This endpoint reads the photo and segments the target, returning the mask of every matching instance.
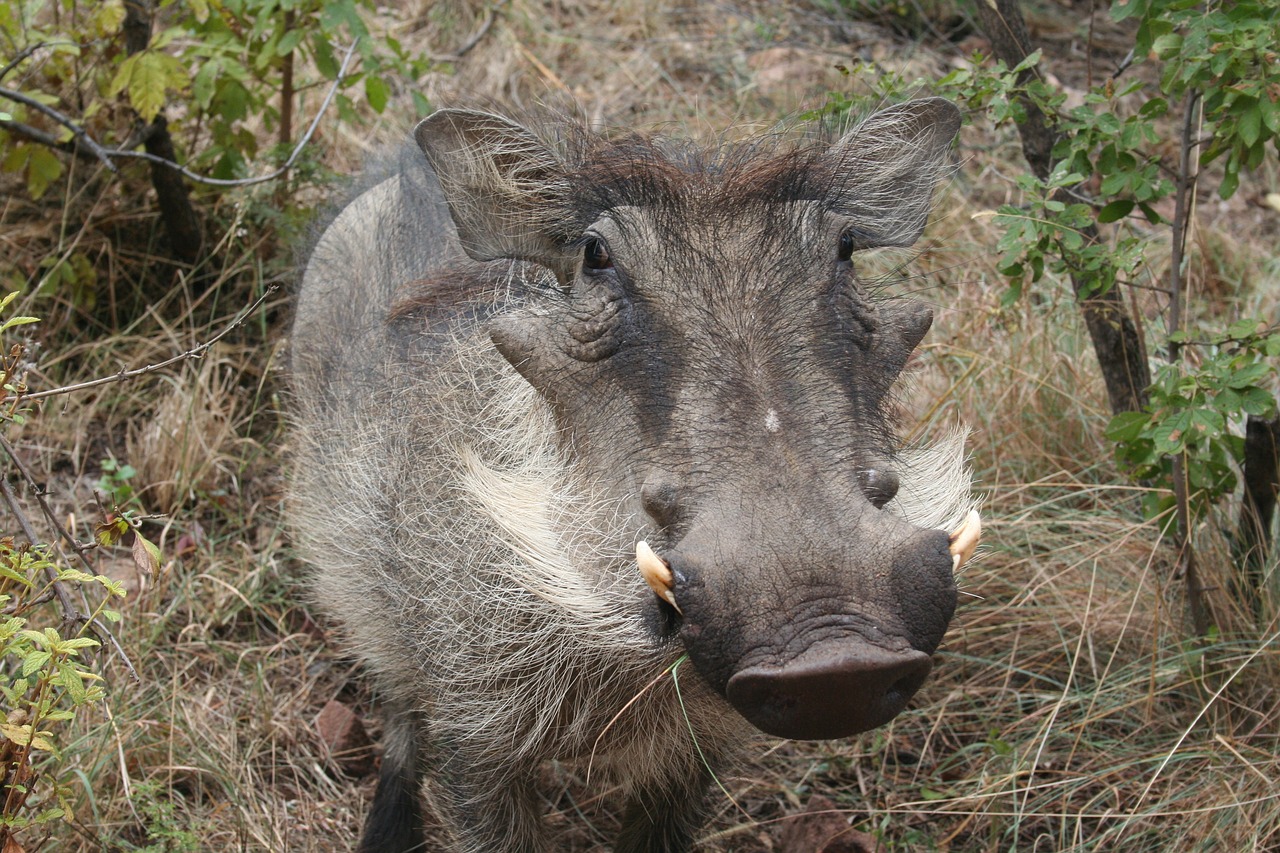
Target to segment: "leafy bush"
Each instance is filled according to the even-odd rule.
[[[6,850],[23,850],[17,839],[25,833],[39,833],[51,821],[71,818],[72,775],[59,748],[59,735],[87,706],[102,702],[106,693],[86,651],[98,649],[107,633],[106,623],[118,622],[121,614],[107,606],[112,599],[125,596],[121,584],[103,575],[71,568],[54,544],[37,541],[33,526],[21,508],[7,477],[0,486],[10,518],[27,541],[20,542],[15,530],[0,534],[0,631],[0,787],[0,845]],[[16,341],[0,363],[5,397],[0,413],[0,446],[24,483],[43,501],[27,470],[20,464],[7,435],[27,422],[26,387],[22,377],[26,345]],[[90,564],[84,555],[93,547],[112,547],[132,533],[135,563],[144,570],[156,571],[160,561],[160,551],[137,531],[133,515],[112,513],[97,527],[94,544],[84,546],[67,537],[67,545],[88,569]],[[0,333],[37,321],[35,317],[15,316],[0,321]],[[5,312],[18,294],[12,293],[0,299],[0,312]],[[53,518],[45,505],[46,518]]]
[[[1186,330],[1185,248],[1203,168],[1219,166],[1218,194],[1225,199],[1237,192],[1241,171],[1258,167],[1269,145],[1280,146],[1280,70],[1273,47],[1280,42],[1280,7],[1272,0],[1250,0],[1212,7],[1184,0],[1129,0],[1110,9],[1115,20],[1137,22],[1133,57],[1163,60],[1156,82],[1122,79],[1127,66],[1086,92],[1080,106],[1068,107],[1066,94],[1036,72],[1042,57],[1038,50],[1009,67],[1003,61],[984,69],[982,58],[944,78],[940,88],[999,121],[1021,126],[1043,120],[1053,133],[1051,168],[1017,179],[1025,202],[1000,206],[995,219],[1001,229],[999,270],[1008,278],[1007,304],[1016,300],[1048,271],[1071,277],[1082,301],[1105,295],[1121,284],[1148,284],[1155,276],[1149,260],[1159,244],[1171,247],[1170,269],[1161,290],[1167,299],[1163,331],[1153,350],[1163,354],[1141,411],[1117,411],[1105,434],[1116,443],[1116,458],[1135,477],[1163,488],[1145,501],[1148,514],[1175,521],[1196,629],[1208,628],[1189,554],[1190,532],[1237,484],[1235,470],[1246,464],[1245,442],[1237,435],[1245,418],[1276,418],[1275,359],[1280,353],[1280,333],[1260,320],[1240,317],[1223,330],[1202,319],[1195,333]],[[1195,348],[1198,358],[1187,360],[1185,350]],[[1173,158],[1165,141],[1178,142]]]
[[[64,156],[55,152],[87,137],[103,144],[114,154],[140,145],[138,120],[150,125],[175,101],[181,106],[168,116],[175,137],[191,149],[186,164],[220,179],[243,178],[262,155],[262,130],[276,134],[281,144],[292,144],[295,101],[324,81],[339,82],[337,107],[344,121],[359,118],[352,92],[377,113],[385,108],[391,93],[388,76],[413,79],[425,69],[426,60],[411,58],[392,37],[373,40],[359,13],[373,10],[372,0],[182,0],[160,3],[152,21],[150,4],[140,3],[138,19],[128,17],[123,0],[89,4],[35,0],[0,1],[0,33],[13,51],[0,76],[15,78],[20,85],[1,94],[12,104],[0,130],[8,149],[0,169],[24,174],[29,195],[39,199],[65,172]],[[363,66],[339,81],[340,64],[335,44],[356,41]],[[426,111],[426,101],[414,94],[419,110]],[[127,31],[141,26],[141,38]]]

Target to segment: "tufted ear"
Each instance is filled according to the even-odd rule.
[[[415,130],[415,138],[437,175],[464,249],[475,260],[486,261],[501,258],[518,258],[547,264],[564,252],[553,235],[550,218],[564,192],[563,162],[551,149],[525,128],[499,115],[467,110],[440,110],[422,121]]]
[[[824,200],[831,210],[849,218],[859,242],[858,248],[913,245],[925,227],[934,187],[947,170],[947,155],[962,120],[957,106],[942,98],[928,98],[894,106],[871,115],[832,146],[826,155],[831,177]]]

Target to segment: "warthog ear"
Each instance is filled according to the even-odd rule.
[[[422,121],[415,130],[415,138],[437,175],[464,250],[475,260],[486,261],[502,258],[517,258],[548,264],[564,252],[549,232],[548,214],[563,185],[562,160],[530,131],[499,115],[467,110],[440,110]]]
[[[934,186],[946,170],[947,152],[959,129],[962,118],[956,106],[943,98],[928,98],[894,106],[871,115],[832,146],[827,155],[832,174],[824,200],[831,209],[850,218],[862,241],[860,248],[913,245],[925,228]]]

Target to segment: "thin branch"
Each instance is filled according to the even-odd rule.
[[[126,150],[122,148],[105,149],[95,141],[69,117],[20,93],[0,87],[0,95],[38,110],[74,132],[77,145],[82,144],[113,173],[119,171],[111,158],[139,159],[169,167],[194,182],[206,185],[228,187],[256,185],[276,179],[291,169],[314,134],[322,117],[336,96],[352,60],[358,42],[353,42],[346,51],[338,73],[320,107],[304,135],[298,141],[287,160],[282,166],[263,176],[239,179],[220,179],[203,176],[173,161],[142,151]],[[22,131],[14,121],[0,122],[0,128]],[[50,146],[61,150],[68,150],[62,143]],[[33,141],[45,142],[28,135]]]
[[[272,295],[280,288],[279,283],[272,283],[253,303],[246,308],[230,323],[211,338],[188,350],[157,363],[133,369],[122,370],[114,374],[76,384],[22,395],[24,400],[40,399],[79,391],[99,386],[127,380],[163,369],[184,360],[201,357],[212,346],[232,331],[237,328]],[[8,402],[12,397],[5,397],[0,402]]]
[[[1193,89],[1187,92],[1184,111],[1172,233],[1169,280],[1170,306],[1166,325],[1170,334],[1175,334],[1182,329],[1182,304],[1185,297],[1182,267],[1195,197],[1198,174],[1194,152],[1197,144],[1193,138],[1198,114],[1199,93]],[[1213,619],[1205,595],[1209,590],[1202,586],[1191,536],[1191,513],[1185,454],[1177,453],[1172,458],[1172,476],[1175,505],[1176,528],[1175,539],[1178,546],[1178,567],[1186,585],[1186,599],[1193,630],[1198,637],[1206,636]],[[1168,351],[1170,362],[1177,364],[1181,361],[1182,346],[1175,340],[1169,340]]]
[[[84,618],[63,585],[57,581],[55,567],[47,566],[44,571],[59,601],[64,622],[68,624],[76,624],[82,622]],[[6,477],[0,477],[0,489],[5,500],[28,540],[33,546],[41,541],[21,507]],[[5,451],[17,465],[16,453],[8,441],[0,437]],[[26,480],[30,483],[29,472],[22,466],[18,468]],[[80,554],[77,542],[76,552]]]
[[[88,149],[77,144],[76,140],[61,141],[55,136],[47,132],[14,120],[0,120],[0,130],[20,136],[49,148],[64,152],[84,160],[96,161],[97,157]],[[144,144],[153,136],[156,130],[156,124],[144,124],[139,120],[125,141],[117,149],[105,149],[109,155],[115,156]]]
[[[1133,63],[1135,59],[1134,49],[1130,49],[1124,58],[1120,62],[1111,75],[1111,80],[1116,81]]]
[[[50,44],[45,42],[39,42],[25,48],[21,51],[9,62],[0,69],[0,80],[5,77],[20,64],[32,55]]]
[[[1172,230],[1170,266],[1170,290],[1172,294],[1168,324],[1170,333],[1181,331],[1183,291],[1182,269],[1191,212],[1198,173],[1192,171],[1196,163],[1194,152],[1199,142],[1193,138],[1200,94],[1192,89],[1187,93],[1184,113]],[[1177,343],[1170,343],[1170,360],[1177,360]]]
[[[465,43],[450,54],[438,55],[427,53],[427,58],[434,62],[457,62],[480,42],[487,33],[495,21],[497,16],[496,8],[497,4],[487,6],[485,19],[477,30]]]
[[[111,151],[112,156],[139,159],[168,166],[194,182],[206,185],[230,187],[235,186],[249,186],[267,182],[276,179],[290,170],[314,134],[322,117],[332,102],[345,76],[358,42],[353,42],[346,53],[338,73],[320,107],[304,135],[300,139],[284,164],[268,174],[254,178],[234,179],[219,179],[206,177],[174,162],[146,152],[118,150]]]
[[[90,160],[97,159],[88,149],[82,149],[73,142],[63,142],[52,134],[17,121],[0,119],[0,128],[7,132],[20,136],[49,148],[60,150]]]
[[[22,104],[47,116],[72,131],[75,137],[81,144],[85,145],[104,166],[113,173],[117,172],[117,168],[110,158],[111,154],[89,136],[87,132],[66,115],[28,96],[0,86],[0,97]]]

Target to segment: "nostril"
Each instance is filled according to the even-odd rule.
[[[641,497],[642,505],[645,511],[659,528],[666,528],[671,526],[677,521],[679,514],[679,506],[677,490],[674,484],[666,480],[651,480],[643,485],[641,489]]]
[[[894,682],[887,692],[888,696],[895,699],[902,697],[904,701],[914,694],[919,687],[921,679],[918,674],[903,677]]]
[[[882,507],[895,497],[898,492],[900,483],[897,474],[886,468],[877,467],[864,469],[858,475],[861,487],[868,500],[878,509]]]

